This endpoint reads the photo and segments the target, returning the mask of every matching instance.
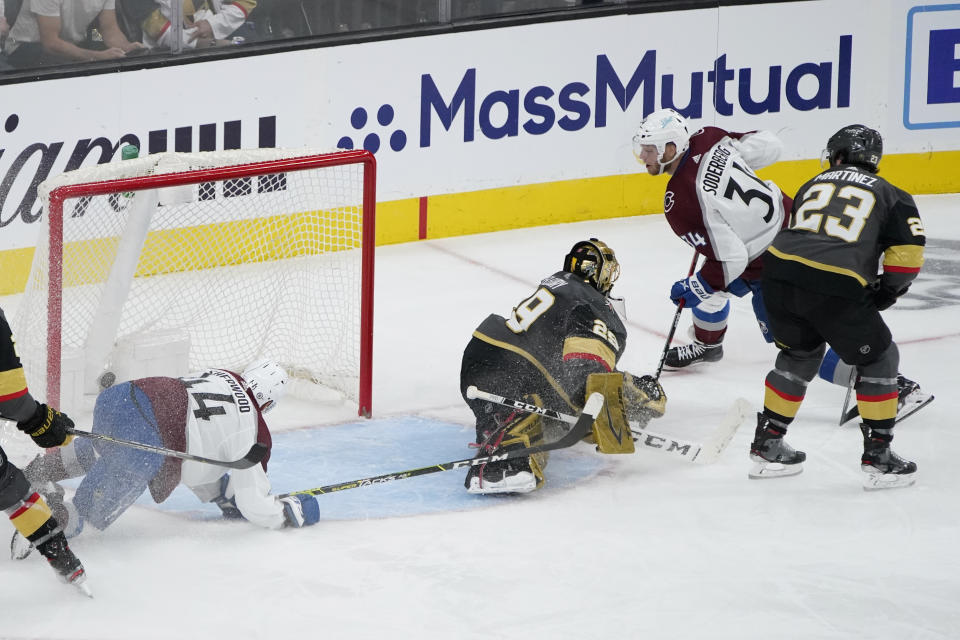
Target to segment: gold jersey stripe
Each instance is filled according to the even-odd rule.
[[[22,392],[26,391],[27,385],[24,372],[22,368],[18,368],[0,372],[0,397],[14,396]]]
[[[613,371],[615,365],[616,359],[614,352],[605,343],[598,339],[579,337],[569,337],[564,342],[563,353],[564,359],[571,354],[588,354],[598,357],[607,367],[608,371]]]
[[[785,253],[771,246],[768,251],[779,258],[784,260],[797,262],[822,271],[830,272],[854,278],[863,286],[867,286],[867,281],[861,276],[853,270],[826,264],[791,254]]]
[[[899,245],[889,247],[885,250],[883,262],[884,266],[892,266],[907,267],[913,269],[917,269],[921,268],[924,262],[924,247],[919,245]]]

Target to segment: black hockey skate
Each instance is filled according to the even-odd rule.
[[[898,374],[897,378],[898,384],[898,410],[896,422],[900,422],[933,401],[934,397],[932,394],[928,394],[922,391],[919,384]]]
[[[762,479],[795,475],[802,472],[802,464],[806,457],[805,452],[796,450],[784,441],[785,430],[774,425],[764,413],[758,413],[755,437],[750,450],[750,458],[755,464],[748,474],[750,479]]]
[[[667,352],[664,362],[665,367],[672,369],[678,369],[696,364],[714,362],[719,361],[723,356],[723,350],[722,343],[709,345],[695,340],[692,344],[670,348]]]
[[[86,575],[82,563],[70,549],[66,538],[61,531],[37,546],[38,551],[43,555],[62,581],[75,587],[88,597],[92,597],[92,593],[86,582]]]
[[[864,481],[864,490],[870,490],[905,487],[915,484],[917,467],[916,463],[902,458],[891,449],[889,440],[869,435],[869,428],[861,424],[861,430],[864,435],[864,450],[861,460],[861,469],[868,475]]]

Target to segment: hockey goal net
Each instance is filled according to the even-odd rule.
[[[263,149],[200,153],[164,153],[71,171],[43,183],[38,192],[44,206],[43,225],[28,282],[12,326],[32,394],[65,410],[116,381],[147,375],[181,375],[207,366],[241,371],[252,361],[265,356],[281,362],[291,377],[294,394],[310,397],[313,389],[357,404],[359,415],[370,416],[371,390],[375,195],[375,160],[365,150],[319,153],[300,150]]]

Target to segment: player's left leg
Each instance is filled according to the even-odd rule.
[[[164,459],[159,454],[105,442],[98,442],[96,446],[99,456],[80,484],[73,499],[73,503],[83,521],[89,522],[99,529],[104,529],[115,520],[146,490],[148,483],[161,468]],[[149,400],[139,388],[129,383],[122,383],[106,390],[98,397],[93,416],[94,431],[106,435],[156,446],[164,446],[155,425],[156,420]]]
[[[694,340],[692,344],[673,347],[668,350],[664,363],[665,367],[677,369],[696,364],[720,361],[723,356],[722,342],[727,329],[730,306],[728,296],[720,294],[713,294],[692,309],[693,324],[692,331]]]

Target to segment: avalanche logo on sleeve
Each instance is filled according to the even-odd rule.
[[[664,212],[667,213],[671,210],[675,202],[674,195],[673,191],[666,191],[664,198]]]

